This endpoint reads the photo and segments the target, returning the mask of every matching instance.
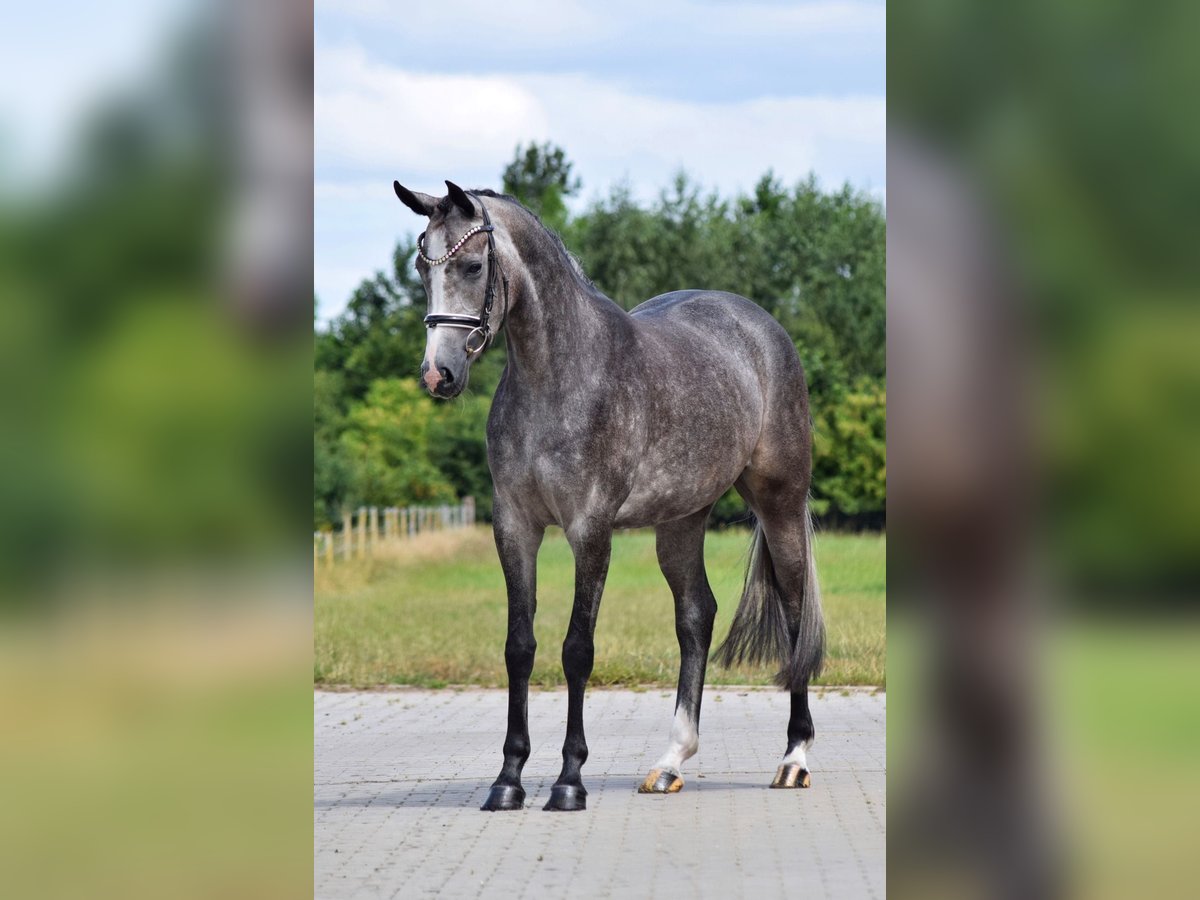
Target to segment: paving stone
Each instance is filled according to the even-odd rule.
[[[637,795],[636,788],[668,743],[674,692],[590,689],[584,707],[590,757],[583,771],[589,809],[578,813],[547,813],[541,809],[560,768],[566,711],[566,691],[531,691],[529,713],[533,752],[524,770],[525,810],[487,814],[478,810],[500,768],[507,710],[507,692],[494,690],[319,692],[315,694],[315,889],[317,897],[729,897],[883,897],[885,892],[885,695],[863,690],[815,692],[810,703],[818,738],[808,755],[813,787],[805,790],[771,790],[767,787],[785,750],[788,696],[771,690],[714,687],[705,690],[699,753],[684,765],[685,787],[676,795]]]

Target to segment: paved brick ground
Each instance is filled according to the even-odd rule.
[[[566,705],[565,692],[531,692],[530,718],[534,752],[525,769],[526,810],[486,814],[477,810],[500,766],[507,696],[503,691],[410,691],[316,694],[315,848],[317,897],[755,897],[883,897],[885,890],[885,696],[879,693],[830,691],[812,699],[817,741],[809,756],[813,787],[794,791],[767,789],[786,744],[787,696],[771,691],[716,687],[705,692],[699,753],[684,766],[685,788],[676,796],[638,795],[635,788],[666,745],[674,692],[588,691],[585,716],[591,757],[583,770],[589,809],[578,813],[547,813],[541,809],[560,767]]]

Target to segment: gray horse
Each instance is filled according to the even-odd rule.
[[[505,656],[509,681],[509,713],[503,767],[482,809],[521,809],[526,795],[519,779],[530,752],[527,712],[528,682],[535,657],[536,562],[546,526],[562,527],[576,562],[574,604],[561,656],[569,692],[563,768],[544,809],[577,811],[587,806],[580,771],[588,755],[583,726],[583,693],[593,667],[595,629],[615,528],[654,526],[659,563],[673,594],[681,665],[669,746],[638,789],[647,793],[674,793],[682,787],[681,765],[696,753],[702,692],[717,605],[702,560],[706,518],[714,503],[732,484],[757,516],[743,594],[728,637],[714,658],[722,666],[746,661],[779,663],[778,684],[792,693],[786,752],[771,787],[808,787],[806,751],[815,735],[807,701],[808,684],[823,664],[824,631],[807,505],[811,467],[811,432],[805,377],[797,352],[785,330],[757,304],[733,294],[688,289],[655,297],[628,314],[591,284],[557,237],[515,199],[486,190],[467,192],[448,181],[444,199],[408,190],[394,183],[403,204],[430,221],[419,241],[417,268],[428,294],[427,345],[420,378],[433,396],[456,397],[467,384],[470,365],[503,328],[508,362],[497,388],[487,426],[488,457],[494,484],[494,536],[507,586],[509,619]]]

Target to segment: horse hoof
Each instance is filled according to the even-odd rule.
[[[770,787],[787,789],[796,788],[809,788],[811,783],[809,771],[796,764],[786,764],[780,766]]]
[[[523,809],[525,794],[524,789],[518,786],[506,785],[493,785],[485,802],[481,807],[481,811],[507,811]]]
[[[586,809],[586,802],[587,792],[582,785],[556,785],[552,787],[550,797],[543,809],[549,811],[577,811]]]
[[[650,772],[638,789],[638,793],[676,793],[682,788],[684,781],[680,775],[664,770],[655,769]]]

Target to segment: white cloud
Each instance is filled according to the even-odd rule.
[[[770,167],[789,181],[806,176],[811,169],[829,181],[864,181],[864,157],[875,157],[882,164],[884,153],[885,105],[883,98],[776,97],[725,103],[703,103],[643,96],[584,77],[566,78],[533,77],[523,81],[540,99],[554,128],[551,137],[569,150],[583,176],[601,185],[628,174],[638,192],[663,186],[680,167],[707,185],[729,192],[747,188]]]
[[[801,178],[812,169],[832,184],[848,179],[863,186],[883,164],[886,103],[882,97],[768,97],[728,103],[705,103],[641,95],[587,76],[507,75],[462,76],[414,73],[369,59],[359,47],[318,48],[318,76],[315,100],[317,169],[320,176],[367,171],[434,185],[444,178],[493,182],[519,142],[552,140],[566,148],[592,189],[628,175],[634,181],[660,186],[681,166],[708,185],[727,190],[744,189],[771,166],[785,179]]]
[[[445,172],[499,152],[507,155],[519,141],[546,134],[548,129],[544,111],[535,96],[509,78],[461,75],[431,75],[409,72],[370,60],[362,50],[356,47],[318,48],[316,56],[316,87],[314,99],[316,165],[319,171],[328,166],[349,169],[360,167],[424,172],[433,164]]]

